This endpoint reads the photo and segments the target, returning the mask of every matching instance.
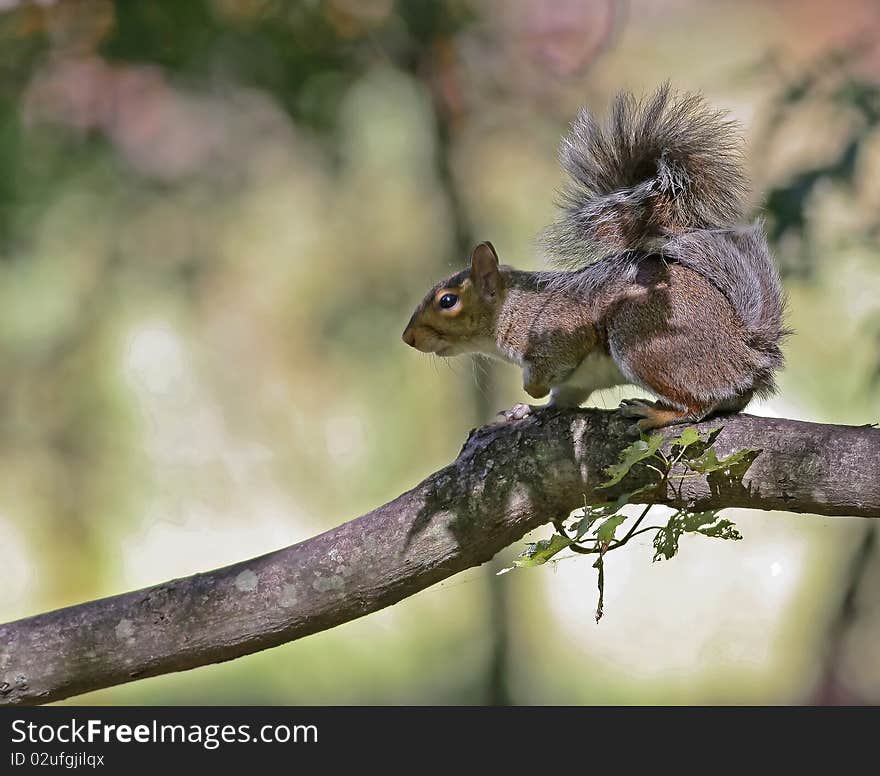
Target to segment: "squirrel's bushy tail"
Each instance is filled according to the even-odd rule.
[[[692,230],[725,227],[736,223],[744,214],[744,202],[748,189],[736,126],[723,112],[711,108],[699,94],[673,92],[667,84],[640,102],[627,92],[617,95],[606,123],[600,124],[587,110],[582,110],[559,148],[560,161],[571,180],[560,201],[562,211],[558,221],[544,232],[541,241],[547,253],[563,266],[576,269],[597,258],[634,249],[654,250],[673,235]]]

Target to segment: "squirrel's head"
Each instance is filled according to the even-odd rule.
[[[403,334],[403,341],[417,350],[446,357],[473,352],[485,352],[494,346],[496,314],[505,292],[497,255],[491,243],[484,242],[475,247],[471,256],[471,266],[435,285],[426,295],[414,312]]]

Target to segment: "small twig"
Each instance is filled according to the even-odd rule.
[[[598,550],[594,548],[585,547],[569,535],[563,521],[559,519],[553,521],[554,527],[558,533],[570,542],[569,547],[573,552],[580,554],[594,554],[598,552]]]
[[[616,549],[619,547],[624,545],[632,536],[634,532],[647,515],[650,510],[655,504],[651,503],[650,504],[646,504],[644,509],[627,534],[622,539],[617,542],[609,549]]]
[[[648,526],[638,531],[633,533],[627,537],[627,541],[641,534],[654,530],[662,530],[667,526]]]
[[[604,603],[604,553],[606,548],[601,551],[595,565],[598,570],[598,580],[597,580],[599,595],[595,619],[598,624],[603,615]]]

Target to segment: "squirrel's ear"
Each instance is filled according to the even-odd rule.
[[[471,258],[471,279],[477,291],[481,297],[489,299],[494,298],[501,291],[502,281],[499,266],[498,258],[493,246],[488,242],[483,242],[474,248]]]

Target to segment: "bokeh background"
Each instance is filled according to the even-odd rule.
[[[508,264],[538,267],[534,236],[550,220],[561,177],[555,158],[557,141],[581,103],[600,111],[620,87],[644,93],[668,78],[679,88],[701,90],[743,124],[754,181],[754,212],[765,219],[791,300],[792,337],[780,395],[751,412],[852,425],[880,421],[880,10],[872,0],[750,2],[571,0],[117,0],[0,1],[0,622],[209,569],[302,540],[389,500],[453,458],[469,429],[522,397],[514,369],[423,357],[399,341],[412,307],[435,279],[461,266],[472,243],[490,238]],[[467,703],[880,703],[880,550],[871,520],[734,512],[743,542],[688,538],[673,561],[651,564],[650,538],[608,559],[604,620],[594,623],[596,571],[578,557],[498,576],[522,546],[382,612],[286,646],[225,664],[134,683],[77,698],[88,703],[450,704]],[[593,403],[611,408],[632,390],[601,393]]]

